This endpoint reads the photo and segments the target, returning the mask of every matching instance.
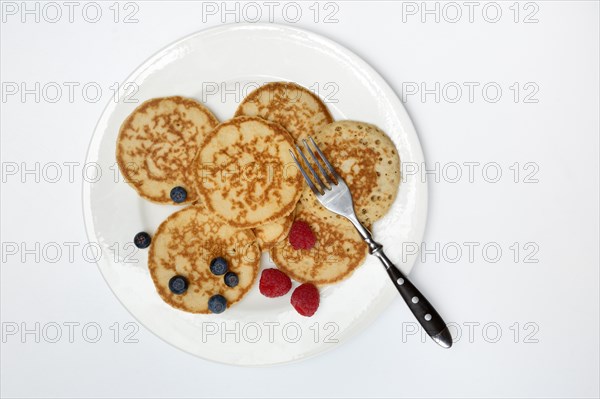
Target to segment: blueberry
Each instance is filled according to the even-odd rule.
[[[222,275],[226,273],[228,269],[228,265],[226,260],[222,257],[217,257],[212,260],[210,264],[210,268],[211,272],[215,275]]]
[[[135,235],[134,239],[134,243],[138,248],[142,249],[146,248],[150,245],[151,241],[151,238],[149,234],[145,232],[140,232]]]
[[[238,275],[232,272],[227,272],[224,277],[225,284],[230,287],[234,287],[238,285],[239,281]]]
[[[188,281],[185,277],[178,275],[176,275],[169,280],[169,284],[168,285],[171,292],[177,295],[181,295],[187,291],[189,285]]]
[[[177,186],[172,189],[170,193],[170,198],[176,203],[181,203],[185,201],[187,197],[187,192],[184,187]]]
[[[221,313],[225,311],[227,306],[227,302],[225,298],[221,295],[218,294],[211,297],[208,302],[208,307],[209,311],[216,314]]]

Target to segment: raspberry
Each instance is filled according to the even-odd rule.
[[[317,288],[312,284],[308,283],[304,283],[295,289],[291,297],[291,303],[298,313],[304,316],[310,317],[315,313],[319,306],[320,300],[319,292]]]
[[[308,250],[312,248],[316,243],[316,239],[314,234],[309,225],[305,221],[295,220],[289,232],[288,239],[293,248],[297,250],[300,249],[304,249]]]
[[[292,285],[291,279],[286,274],[275,268],[266,269],[262,272],[259,284],[259,290],[264,295],[271,298],[278,297],[286,294],[291,289]]]

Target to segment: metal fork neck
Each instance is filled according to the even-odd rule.
[[[385,254],[383,250],[383,246],[372,238],[372,235],[369,230],[364,227],[357,219],[356,217],[347,217],[353,224],[363,239],[368,245],[370,254],[378,257],[382,262],[386,268],[386,269],[392,266],[392,264]]]

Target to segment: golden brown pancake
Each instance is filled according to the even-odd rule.
[[[309,282],[315,284],[332,284],[348,277],[364,261],[369,249],[352,224],[346,219],[327,210],[320,205],[311,190],[307,187],[304,191],[297,206],[295,220],[301,220],[309,224],[318,242],[309,250],[297,250],[293,248],[287,239],[274,246],[270,251],[271,258],[277,267],[294,279],[300,282]]]
[[[273,222],[288,215],[293,211],[304,185],[302,178],[289,153],[293,145],[293,139],[280,125],[257,117],[241,116],[222,123],[213,130],[203,143],[194,162],[194,171],[197,191],[209,211],[217,214],[230,225],[240,228],[251,228]]]
[[[129,184],[143,197],[156,203],[173,203],[170,197],[170,190],[179,185],[187,190],[187,203],[193,202],[196,198],[192,180],[188,170],[196,154],[200,144],[207,135],[218,123],[216,117],[206,108],[195,100],[176,96],[148,100],[135,109],[122,124],[117,141],[116,157],[121,173]]]
[[[281,82],[273,82],[264,85],[253,91],[242,101],[237,110],[235,116],[247,115],[260,117],[277,123],[284,127],[296,141],[299,137],[306,137],[313,134],[326,125],[334,121],[324,103],[311,91],[295,83]]]
[[[185,208],[169,216],[159,227],[152,239],[148,260],[149,270],[160,297],[171,306],[192,313],[209,313],[208,301],[211,296],[219,294],[225,297],[229,306],[239,301],[248,291],[254,283],[259,269],[260,252],[251,229],[237,230],[224,223],[201,206],[196,205]],[[212,274],[209,267],[211,260],[217,257],[226,258],[230,270],[238,275],[239,284],[232,288],[224,284],[224,275],[218,276]],[[169,280],[176,275],[185,276],[189,282],[188,290],[182,295],[173,294],[168,287]]]
[[[388,136],[376,126],[366,123],[346,120],[335,122],[323,128],[313,137],[326,157],[349,187],[352,194],[355,211],[359,220],[367,227],[371,226],[374,222],[384,216],[395,200],[400,182],[400,160],[395,146]]]
[[[273,222],[253,228],[259,246],[263,252],[268,250],[279,242],[285,239],[288,234],[294,219],[294,211],[288,215]]]

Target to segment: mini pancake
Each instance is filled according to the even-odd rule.
[[[203,143],[194,162],[194,171],[197,191],[209,211],[217,214],[230,225],[239,228],[251,228],[273,222],[288,215],[293,211],[302,191],[304,182],[289,152],[294,143],[290,135],[279,125],[257,117],[241,116],[222,123],[214,129]]]
[[[252,116],[257,116],[277,123],[284,127],[296,141],[299,137],[305,137],[313,134],[326,125],[332,123],[333,119],[324,103],[311,91],[295,83],[281,82],[273,82],[264,85],[253,91],[242,101],[237,110],[235,116],[245,115]]]
[[[294,212],[289,214],[289,215],[267,224],[259,226],[253,229],[259,246],[263,252],[268,250],[279,242],[285,239],[288,234],[294,219]]]
[[[362,264],[368,252],[368,247],[354,227],[348,220],[327,210],[320,205],[311,190],[307,187],[304,191],[297,206],[295,220],[301,220],[307,223],[315,235],[317,242],[311,250],[297,250],[293,248],[287,239],[274,246],[270,251],[271,258],[278,268],[300,283],[309,282],[315,284],[330,284],[338,282],[350,276],[357,267]]]
[[[400,182],[400,160],[395,146],[391,140],[382,130],[371,124],[353,121],[337,121],[323,128],[313,137],[325,156],[348,185],[352,194],[355,211],[359,220],[367,227],[371,227],[374,222],[384,216],[395,200]]]
[[[194,201],[196,196],[188,170],[201,143],[207,135],[218,123],[216,117],[206,108],[195,100],[176,96],[148,100],[135,109],[122,124],[117,141],[116,157],[119,168],[126,181],[144,198],[157,203],[173,203],[170,197],[170,190],[178,185],[185,188],[188,194],[186,202],[190,203]]]
[[[257,276],[259,268],[260,252],[254,235],[251,230],[237,230],[225,224],[218,218],[206,211],[202,206],[194,205],[183,209],[169,216],[159,227],[153,237],[149,252],[148,266],[157,291],[163,300],[173,307],[192,313],[209,313],[208,301],[211,296],[219,294],[225,297],[229,306],[239,301],[246,294],[253,284]],[[212,274],[209,267],[211,260],[220,256],[227,259],[229,270],[238,275],[239,281],[237,287],[229,287],[225,284],[223,275],[219,276]],[[168,287],[169,280],[176,275],[187,277],[189,284],[187,291],[181,295],[173,294]]]

